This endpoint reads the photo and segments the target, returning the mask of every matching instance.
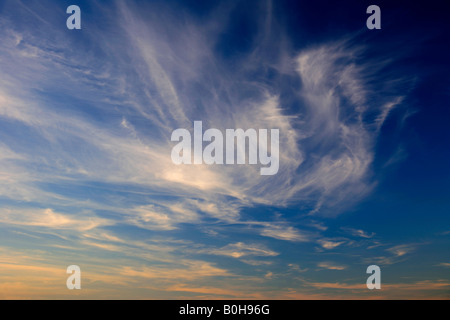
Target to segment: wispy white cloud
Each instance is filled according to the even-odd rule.
[[[302,268],[297,264],[288,264],[288,266],[290,269],[290,270],[298,273],[302,273],[308,271],[308,268]]]
[[[223,248],[202,250],[201,252],[209,253],[209,254],[229,256],[231,257],[238,258],[249,256],[263,256],[271,257],[276,256],[280,254],[261,245],[251,244],[247,244],[240,242],[236,242],[238,243],[229,244]]]
[[[227,270],[219,268],[209,263],[200,261],[183,260],[179,262],[179,267],[172,267],[169,269],[163,266],[151,267],[144,266],[140,268],[124,267],[121,271],[121,275],[131,277],[155,279],[163,280],[166,279],[174,283],[180,280],[192,280],[201,279],[209,277],[218,277],[216,276],[227,277],[232,276]]]
[[[397,257],[401,257],[405,255],[414,251],[415,249],[415,247],[411,245],[397,245],[386,250],[391,253]]]
[[[320,262],[317,266],[320,268],[324,269],[333,270],[339,270],[339,271],[347,269],[347,266],[343,265],[336,264],[332,262]]]
[[[269,237],[281,240],[294,241],[299,241],[301,242],[306,241],[310,241],[310,237],[309,234],[304,233],[296,228],[282,224],[278,224],[266,223],[262,230],[260,235],[264,236]]]
[[[450,267],[450,263],[448,263],[442,262],[444,263],[440,263],[436,266],[447,267],[447,268]]]
[[[370,263],[376,263],[380,265],[389,265],[399,263],[406,260],[410,254],[414,252],[419,244],[400,244],[402,245],[397,245],[384,249],[391,255],[385,256],[386,255],[376,257],[368,258],[364,259],[365,262]]]
[[[254,266],[261,266],[270,265],[274,262],[270,261],[266,261],[250,259],[241,259],[241,261],[247,264]]]
[[[345,227],[340,228],[347,233],[351,235],[356,237],[367,238],[367,239],[372,238],[375,236],[375,233],[369,233],[363,230],[353,228]]]
[[[2,209],[2,212],[0,216],[0,222],[4,224],[8,224],[26,226],[43,227],[53,229],[60,229],[84,231],[90,230],[102,226],[114,224],[113,222],[84,213],[80,213],[76,215],[61,214],[51,209]]]
[[[334,241],[323,239],[319,240],[318,239],[318,243],[325,249],[333,249],[345,243],[345,241]]]

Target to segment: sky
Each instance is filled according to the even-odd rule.
[[[443,1],[308,1],[176,1],[172,0],[132,1],[40,1],[0,0],[0,299],[450,299],[450,210],[449,45],[448,5]],[[175,165],[171,159],[171,133],[180,127],[192,131],[194,121],[202,121],[204,128],[231,129],[279,129],[279,172],[265,177],[256,165]],[[66,28],[67,6],[75,4],[81,8],[81,30]],[[368,290],[366,267],[375,264],[381,268],[381,290]],[[381,29],[368,30],[366,8],[375,3],[381,8]],[[81,290],[68,290],[66,267],[77,264],[81,270]]]

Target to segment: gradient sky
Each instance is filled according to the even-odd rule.
[[[390,1],[93,1],[34,1],[0,0],[0,299],[75,299],[221,299],[359,299],[450,298],[450,226],[449,25],[447,1],[394,2]],[[171,132],[178,128],[192,129],[195,120],[202,121],[205,128],[276,128],[280,130],[280,170],[276,176],[261,176],[256,165],[174,165],[171,160]],[[381,6],[382,30],[366,29],[366,8],[373,3]],[[73,3],[81,7],[82,30],[66,29],[66,8]],[[373,263],[381,267],[382,290],[366,289],[366,268]],[[79,264],[82,274],[82,290],[66,289],[66,267]]]

